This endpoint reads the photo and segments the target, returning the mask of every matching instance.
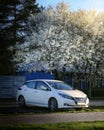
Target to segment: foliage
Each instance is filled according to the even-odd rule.
[[[6,49],[11,45],[15,45],[18,41],[19,44],[23,42],[24,41],[24,37],[29,33],[29,29],[27,25],[27,21],[30,14],[33,13],[38,13],[39,11],[39,9],[36,4],[34,0],[10,0],[12,1],[4,0],[0,0],[0,32],[0,42],[1,40],[0,49],[0,74],[6,73],[7,75],[8,73],[10,74],[12,70],[12,68],[10,60],[12,56],[15,52],[14,50],[12,53]],[[7,65],[8,65],[5,72],[4,64]],[[8,55],[8,60],[7,58]],[[4,69],[3,71],[1,70]],[[27,31],[28,29],[28,33]]]

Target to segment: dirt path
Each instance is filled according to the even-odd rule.
[[[92,112],[88,113],[64,113],[66,114],[62,113],[63,114],[59,113],[61,114],[56,113],[55,115],[55,113],[47,114],[33,114],[25,115],[27,114],[23,115],[1,115],[0,118],[0,125],[9,125],[13,124],[11,125],[26,124],[36,124],[51,123],[67,122],[83,121],[104,121],[104,112]]]

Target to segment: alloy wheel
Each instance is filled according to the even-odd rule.
[[[25,105],[25,100],[23,96],[20,96],[18,99],[18,103],[20,107],[24,107]]]
[[[49,104],[49,108],[52,112],[57,110],[58,109],[58,105],[56,99],[52,98],[51,100],[50,98]]]

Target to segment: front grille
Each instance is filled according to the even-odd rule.
[[[88,98],[74,98],[77,104],[78,103],[85,103],[87,99]]]

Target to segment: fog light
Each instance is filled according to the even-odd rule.
[[[64,102],[64,106],[69,106],[69,104],[65,103]]]

